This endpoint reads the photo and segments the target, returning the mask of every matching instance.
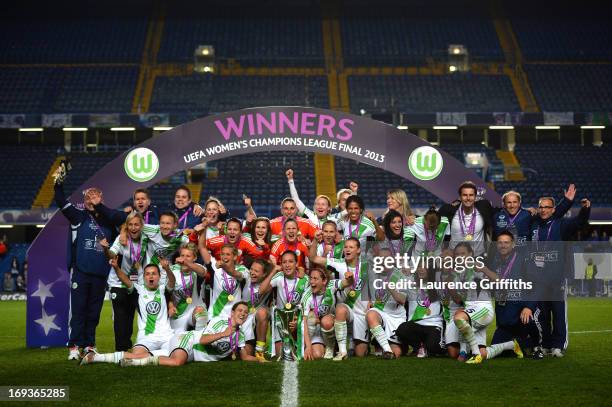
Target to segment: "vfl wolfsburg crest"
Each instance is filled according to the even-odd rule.
[[[150,180],[157,174],[159,167],[159,161],[155,153],[151,150],[147,148],[136,148],[128,153],[124,163],[125,173],[133,180],[139,182],[145,182]]]
[[[434,148],[430,146],[422,146],[412,151],[408,161],[408,167],[411,173],[418,179],[426,181],[434,179],[441,173],[443,166],[443,159],[441,154]]]

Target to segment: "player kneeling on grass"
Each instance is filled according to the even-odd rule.
[[[338,354],[334,357],[334,361],[341,361],[348,358],[347,345],[348,322],[352,324],[352,331],[355,348],[355,356],[362,357],[367,354],[369,341],[368,328],[365,318],[368,302],[361,299],[361,292],[368,289],[368,263],[361,260],[361,249],[360,242],[357,238],[349,237],[345,242],[343,250],[345,259],[316,256],[316,245],[311,245],[309,258],[312,264],[335,270],[339,275],[351,280],[351,284],[338,292],[338,302],[336,309],[334,327],[336,339],[338,344]],[[322,232],[317,230],[315,237],[318,242],[322,242]]]
[[[249,307],[249,315],[244,325],[245,339],[246,344],[245,347],[249,355],[253,355],[262,361],[266,359],[264,355],[269,317],[269,303],[270,293],[261,294],[260,291],[261,282],[265,279],[268,274],[272,273],[274,266],[266,261],[261,259],[255,259],[251,266],[242,291],[242,298],[246,300]]]
[[[334,356],[334,351],[336,344],[334,327],[335,293],[339,290],[346,288],[352,284],[352,276],[349,272],[349,277],[342,280],[330,279],[328,273],[321,269],[316,268],[310,271],[310,285],[305,292],[302,299],[302,308],[305,316],[304,321],[304,342],[305,346],[304,355],[304,360],[311,360],[323,358],[331,360]]]
[[[171,327],[177,332],[184,331],[194,327],[197,330],[203,329],[206,325],[208,321],[206,306],[202,301],[198,292],[197,281],[197,276],[205,277],[207,273],[206,269],[202,265],[195,263],[197,256],[197,247],[192,243],[182,244],[179,254],[174,263],[170,268],[170,273],[174,275],[176,285],[173,291],[173,299],[176,309],[175,313],[170,320]]]
[[[239,301],[232,306],[230,317],[214,317],[203,331],[188,331],[175,334],[170,341],[168,347],[171,351],[169,356],[148,356],[138,359],[121,359],[122,367],[151,365],[180,366],[190,362],[210,362],[223,360],[229,357],[234,361],[238,356],[242,360],[264,362],[248,354],[245,347],[243,326],[249,314],[247,302]]]
[[[372,336],[383,350],[383,359],[393,359],[398,358],[402,355],[401,343],[395,333],[397,328],[406,321],[406,312],[404,306],[406,299],[406,295],[394,289],[389,289],[389,283],[397,283],[405,278],[404,274],[399,270],[394,268],[386,270],[377,277],[378,283],[383,284],[381,288],[375,289],[373,301],[366,314],[366,319]],[[377,254],[382,257],[390,257],[392,254],[391,250],[384,248]]]
[[[124,273],[118,265],[117,257],[109,261],[120,280],[129,290],[136,289],[139,295],[138,302],[139,306],[138,331],[136,343],[131,352],[119,352],[100,354],[93,352],[88,352],[81,361],[81,365],[95,362],[118,363],[122,360],[135,358],[137,359],[150,356],[155,350],[159,353],[168,354],[168,344],[174,333],[170,325],[167,310],[167,305],[164,293],[166,289],[173,290],[175,282],[173,273],[167,273],[167,286],[160,285],[160,268],[156,265],[150,264],[144,267],[144,285],[131,281],[128,275]],[[161,263],[168,263],[164,258]]]
[[[443,354],[443,344],[442,331],[443,327],[442,306],[439,293],[433,289],[428,289],[414,288],[407,291],[407,321],[402,323],[396,330],[396,334],[402,343],[410,346],[417,352],[416,357],[423,358],[431,354]],[[413,276],[417,287],[426,286],[427,282],[431,282],[435,281],[435,270],[424,268],[421,263]]]

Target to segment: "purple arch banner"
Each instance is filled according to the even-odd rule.
[[[75,191],[71,197],[72,202],[81,202],[83,189],[93,186],[101,188],[104,193],[105,203],[110,207],[116,207],[130,197],[134,189],[149,186],[178,172],[204,162],[244,154],[266,151],[301,151],[331,154],[348,158],[392,172],[420,186],[446,202],[456,198],[456,187],[465,180],[473,180],[479,187],[479,195],[496,203],[500,202],[500,196],[488,187],[473,171],[466,169],[461,162],[417,137],[381,122],[341,112],[305,107],[266,107],[247,109],[206,117],[181,125],[152,138],[119,156],[102,168]],[[68,336],[69,290],[69,274],[66,268],[68,222],[58,210],[30,247],[28,254],[29,270],[27,296],[27,330],[26,343],[28,347],[66,346]]]

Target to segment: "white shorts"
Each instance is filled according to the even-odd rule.
[[[463,311],[468,314],[470,318],[471,324],[474,330],[479,330],[485,328],[493,322],[495,314],[492,302],[468,302],[465,307]]]
[[[446,324],[446,328],[444,337],[446,345],[453,343],[467,343],[452,320],[451,322]],[[474,336],[479,346],[486,346],[486,339],[487,331],[485,327],[480,329],[474,329]]]
[[[185,351],[188,357],[187,362],[193,362],[194,356],[193,347],[195,343],[195,337],[196,339],[195,331],[183,331],[185,332],[180,332],[174,335],[171,339],[168,346],[169,354],[178,349]]]
[[[348,306],[344,305],[349,311],[347,317],[347,324],[351,329],[348,330],[351,332],[351,340],[357,340],[363,342],[369,342],[369,328],[364,314],[355,311]],[[337,310],[341,304],[338,304],[336,307]]]
[[[245,342],[251,341],[256,339],[255,334],[255,330],[256,322],[255,313],[250,313],[247,318],[245,322],[241,327],[242,331],[243,331],[244,335]]]
[[[373,311],[380,315],[382,322],[382,326],[389,341],[397,344],[401,344],[395,333],[396,329],[404,322],[406,322],[406,319],[402,317],[397,317],[389,314],[376,308],[372,308],[368,311]]]
[[[170,317],[170,323],[171,327],[176,331],[174,332],[179,332],[186,331],[194,327],[193,322],[193,311],[195,310],[195,306],[192,305],[187,308],[179,318],[175,319]]]
[[[173,332],[170,332],[166,335],[139,335],[137,338],[136,343],[133,347],[140,346],[146,348],[149,352],[149,353],[160,356],[169,356],[168,346],[171,339],[173,335]]]

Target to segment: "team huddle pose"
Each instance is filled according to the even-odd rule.
[[[583,198],[579,214],[571,218],[562,216],[572,207],[577,189],[571,184],[557,206],[553,197],[542,197],[537,208],[522,208],[519,192],[505,192],[500,207],[478,196],[476,184],[467,181],[458,187],[458,200],[415,216],[405,192],[397,188],[387,193],[387,211],[377,220],[366,208],[355,182],[338,192],[336,208],[328,196],[318,195],[310,209],[300,200],[292,170],[286,171],[290,196],[280,201],[281,216],[271,219],[256,216],[251,199],[243,195],[246,210],[243,219],[231,216],[218,198],[210,197],[201,207],[192,201],[188,187],[177,188],[174,201],[166,211],[157,209],[144,188],[134,191],[133,206],[120,210],[105,207],[100,189],[86,189],[82,209],[66,201],[61,181],[55,184],[56,202],[71,224],[71,308],[69,359],[81,359],[81,364],[112,363],[128,366],[158,365],[179,366],[189,362],[206,362],[230,359],[263,362],[282,357],[282,329],[277,310],[300,308],[299,316],[289,322],[289,332],[296,344],[295,357],[303,360],[326,359],[337,361],[374,354],[389,360],[412,354],[419,358],[444,354],[458,361],[477,364],[506,352],[522,358],[525,351],[540,360],[547,353],[560,358],[568,345],[564,300],[546,301],[508,290],[482,288],[480,282],[532,277],[552,290],[563,289],[562,262],[540,261],[548,242],[567,240],[589,220],[590,202]],[[106,285],[110,291],[114,315],[115,352],[99,353],[95,346],[95,333]],[[422,262],[412,269],[385,262],[381,272],[372,267],[376,257],[395,259],[404,255],[423,258],[438,256],[455,262],[433,265]],[[133,313],[139,314],[136,344],[131,345]],[[487,344],[486,329],[496,318],[496,327],[491,344]],[[529,255],[529,241],[539,242],[537,255]],[[483,259],[468,267],[465,258]]]

